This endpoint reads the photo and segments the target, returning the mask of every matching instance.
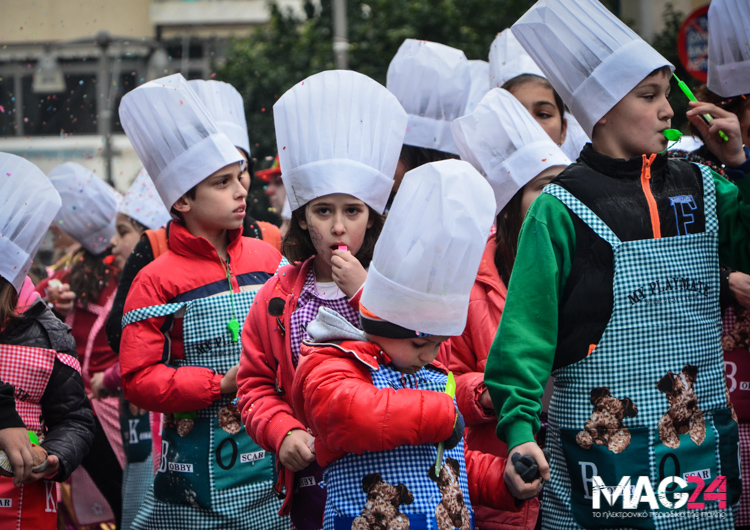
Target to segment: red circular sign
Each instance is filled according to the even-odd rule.
[[[707,79],[708,26],[708,10],[709,6],[706,5],[691,12],[681,26],[679,31],[677,44],[680,60],[689,74],[700,81],[705,83]]]

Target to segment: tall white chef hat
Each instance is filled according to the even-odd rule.
[[[489,64],[487,61],[475,60],[469,60],[469,69],[471,80],[471,84],[467,104],[465,110],[465,114],[471,113],[481,99],[490,89],[488,82],[489,78]]]
[[[169,221],[171,217],[146,170],[144,168],[139,173],[120,203],[119,212],[130,217],[148,228],[153,230],[165,225]]]
[[[437,43],[412,39],[406,39],[390,63],[387,73],[387,87],[399,100],[409,116],[409,120],[404,144],[458,154],[450,132],[450,122],[464,114],[470,90],[471,80],[467,58],[462,51]]]
[[[665,66],[674,67],[660,54],[596,0],[540,0],[511,27],[513,33],[541,70],[576,118],[588,136],[592,136],[594,125],[629,92],[655,70]]]
[[[210,80],[190,80],[187,84],[194,90],[218,125],[221,130],[232,142],[235,146],[244,150],[249,158],[251,154],[250,144],[244,108],[244,101],[239,92],[231,85],[222,81]]]
[[[750,4],[745,0],[713,0],[710,5],[708,13],[708,78],[707,87],[713,92],[723,97],[741,96],[750,92]]]
[[[510,29],[506,29],[497,34],[491,45],[489,54],[490,74],[490,88],[500,88],[509,80],[523,74],[533,74],[544,78],[544,75],[539,67],[524,49],[515,37]]]
[[[395,96],[378,83],[366,76],[352,71],[332,70],[312,75],[289,90],[274,104],[274,121],[280,166],[291,209],[296,210],[315,198],[334,193],[345,193],[360,199],[378,212],[383,212],[390,194],[406,127],[407,116]]]
[[[119,109],[121,123],[136,152],[151,178],[166,207],[170,209],[179,198],[213,173],[230,164],[244,160],[228,137],[224,134],[205,106],[181,74],[175,74],[148,82],[123,96]]]
[[[516,193],[535,177],[553,166],[568,166],[571,162],[520,102],[505,89],[494,88],[482,99],[474,112],[453,122],[452,128],[462,159],[468,161],[479,171],[486,176],[495,194],[497,214],[503,209]]]
[[[0,153],[0,275],[13,285],[17,293],[20,292],[34,256],[48,228],[61,206],[60,196],[46,175],[32,163],[20,157],[6,153]]]
[[[86,250],[95,255],[102,254],[110,245],[110,240],[116,231],[116,216],[121,198],[120,193],[84,167],[71,161],[57,167],[49,173],[49,178],[62,199],[62,205],[54,219],[57,226],[83,246]]]
[[[363,330],[374,335],[396,338],[408,338],[417,335],[460,335],[465,328],[470,294],[494,217],[495,204],[490,185],[468,162],[453,159],[425,164],[407,173],[396,196],[376,246],[361,298],[360,314]]]

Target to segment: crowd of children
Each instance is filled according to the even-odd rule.
[[[242,98],[234,87],[218,81],[186,81],[180,73],[149,81],[122,97],[119,119],[144,168],[123,196],[81,165],[66,162],[46,175],[20,156],[0,155],[0,528],[83,529],[99,523],[125,529],[471,530],[613,528],[750,528],[750,492],[741,488],[750,455],[748,379],[750,375],[750,217],[750,98],[750,6],[742,0],[713,0],[709,12],[709,75],[686,115],[700,149],[668,152],[672,65],[596,0],[541,0],[491,44],[488,62],[468,60],[460,49],[407,38],[391,62],[385,87],[363,74],[342,70],[318,72],[281,95],[273,110],[278,156],[272,168],[255,173]],[[248,217],[248,190],[253,177],[262,179],[283,222],[280,228]],[[58,253],[46,271],[31,263],[48,228]]]

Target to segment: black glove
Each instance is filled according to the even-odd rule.
[[[454,428],[452,433],[449,438],[444,441],[445,445],[444,446],[445,450],[449,450],[455,448],[459,443],[462,439],[464,434],[465,426],[464,420],[458,408],[455,409],[456,414],[456,418]]]
[[[535,460],[529,455],[522,455],[516,452],[511,455],[511,462],[513,463],[515,471],[519,474],[524,482],[530,483],[541,476],[538,470],[538,466]],[[551,459],[551,454],[547,449],[543,449],[543,454],[548,463]]]

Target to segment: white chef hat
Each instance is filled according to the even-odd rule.
[[[596,0],[540,0],[511,27],[513,33],[539,67],[579,122],[586,134],[591,137],[595,124],[629,92],[655,70],[665,66],[674,67],[660,54]]]
[[[489,62],[480,60],[468,60],[471,82],[468,100],[465,110],[465,114],[471,113],[484,95],[488,92],[490,88],[488,84],[489,76]]]
[[[288,90],[274,105],[274,120],[281,172],[292,209],[296,210],[315,198],[334,193],[345,193],[360,199],[378,212],[383,212],[390,194],[406,127],[406,114],[396,98],[380,84],[366,76],[352,71],[332,70],[313,75]]]
[[[451,159],[423,165],[406,173],[377,243],[362,294],[360,311],[363,328],[367,333],[395,338],[413,337],[417,334],[456,336],[465,329],[470,294],[494,217],[495,207],[492,191],[486,180],[467,162]]]
[[[218,125],[235,146],[244,150],[249,158],[251,153],[243,100],[239,92],[230,84],[214,80],[191,80],[187,83],[194,90]]]
[[[221,168],[244,160],[230,140],[221,130],[206,108],[181,74],[175,74],[148,82],[123,96],[119,109],[121,124],[151,178],[166,207],[170,209],[178,199],[196,185]]]
[[[494,88],[482,99],[473,113],[455,120],[451,127],[462,158],[470,163],[488,179],[495,194],[497,213],[501,211],[518,191],[540,173],[554,166],[567,166],[571,162],[520,102],[505,89]]]
[[[457,49],[433,42],[411,39],[407,39],[402,44],[389,65],[387,73],[387,87],[398,99],[409,116],[408,124],[404,144],[458,154],[450,132],[450,122],[464,114],[468,98],[471,81],[467,59],[462,51]]]
[[[708,78],[707,87],[713,92],[723,97],[739,96],[750,92],[750,4],[745,0],[712,0],[708,12]]]
[[[119,212],[130,217],[148,228],[153,230],[165,225],[169,221],[171,217],[146,170],[144,168],[139,173],[120,203]]]
[[[109,247],[110,241],[116,230],[116,216],[121,198],[121,194],[83,166],[70,162],[57,166],[49,174],[49,178],[62,199],[62,206],[53,220],[58,227],[82,245],[86,250],[95,255],[101,254]]]
[[[561,147],[562,150],[571,161],[577,160],[584,146],[591,141],[573,115],[568,112],[566,112],[564,116],[567,122],[566,137]]]
[[[60,196],[46,175],[33,164],[22,158],[8,153],[0,153],[0,276],[12,284],[18,294],[20,292],[34,256],[50,224],[61,206]]]
[[[490,88],[500,88],[509,80],[523,74],[533,74],[544,78],[544,75],[539,67],[524,49],[515,37],[510,29],[506,29],[497,34],[491,45],[489,55],[490,75]]]

